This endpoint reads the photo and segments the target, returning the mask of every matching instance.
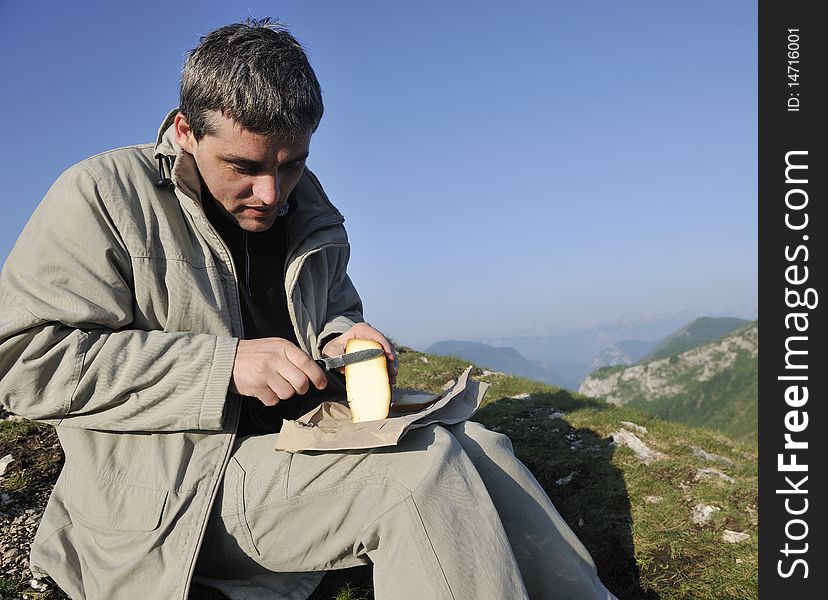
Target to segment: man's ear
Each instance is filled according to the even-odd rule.
[[[175,138],[176,143],[185,151],[193,155],[197,146],[197,142],[193,134],[189,124],[185,116],[179,111],[174,118]]]

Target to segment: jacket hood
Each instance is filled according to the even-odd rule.
[[[315,175],[306,167],[300,180],[287,201],[295,206],[288,238],[289,250],[296,247],[314,231],[324,227],[342,225],[345,220],[340,211],[330,202]],[[159,127],[153,156],[158,162],[160,175],[168,177],[176,188],[198,204],[199,210],[203,210],[201,196],[201,179],[193,156],[182,150],[175,140],[174,119],[178,111],[177,106],[169,112]]]

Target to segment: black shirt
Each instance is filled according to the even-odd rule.
[[[294,206],[289,207],[287,214],[278,217],[272,227],[263,232],[247,232],[222,213],[216,201],[208,192],[204,196],[203,204],[206,216],[230,250],[236,269],[245,339],[272,337],[284,338],[298,345],[288,312],[284,276],[285,263],[287,258],[287,233]],[[279,432],[283,418],[294,419],[299,416],[300,399],[298,395],[271,407],[266,406],[256,398],[244,397],[237,435],[246,435]],[[311,385],[310,395],[316,389]]]

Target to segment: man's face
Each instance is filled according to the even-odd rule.
[[[269,229],[301,177],[308,152],[311,134],[294,143],[248,131],[218,111],[213,111],[213,132],[196,141],[184,116],[180,112],[175,119],[176,141],[183,150],[192,154],[204,183],[227,217],[235,222],[245,231],[260,232]]]

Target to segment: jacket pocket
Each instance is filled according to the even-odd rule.
[[[63,470],[67,470],[65,481],[66,507],[72,517],[93,528],[113,531],[132,532],[149,532],[159,527],[168,492],[100,478],[85,472],[67,463]]]

